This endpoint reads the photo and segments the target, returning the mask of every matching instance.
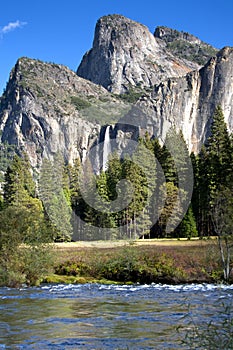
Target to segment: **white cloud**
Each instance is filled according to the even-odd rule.
[[[0,29],[0,33],[3,35],[4,34],[10,33],[9,32],[14,30],[18,28],[20,28],[27,24],[26,22],[22,22],[18,20],[14,22],[10,22],[6,25]]]

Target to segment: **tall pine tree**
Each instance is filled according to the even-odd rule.
[[[206,144],[202,147],[201,151],[196,159],[196,168],[195,193],[193,196],[193,201],[195,198],[194,211],[196,216],[199,234],[200,236],[209,235],[214,233],[211,217],[211,212],[213,204],[214,204],[220,188],[232,188],[232,178],[233,174],[232,170],[232,148],[231,139],[228,132],[226,122],[225,124],[222,108],[218,106],[213,115],[209,138],[207,140]]]
[[[35,184],[32,177],[31,169],[29,161],[27,156],[25,154],[22,158],[16,155],[15,155],[11,163],[8,167],[5,176],[4,189],[3,187],[4,195],[4,204],[6,207],[12,205],[18,206],[23,205],[27,205],[27,203],[30,199],[35,197]]]
[[[65,170],[63,158],[59,153],[54,157],[54,161],[53,163],[46,159],[43,160],[43,162],[40,173],[39,186],[39,193],[40,197],[43,202],[46,212],[51,222],[55,229],[54,231],[55,235],[54,239],[57,241],[70,241],[72,236],[71,213],[71,203],[69,194],[69,190],[67,180],[67,175]]]

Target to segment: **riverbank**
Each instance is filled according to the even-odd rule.
[[[218,283],[222,281],[222,274],[218,248],[217,244],[215,239],[205,240],[196,240],[148,240],[126,241],[107,241],[85,242],[59,243],[55,245],[55,252],[54,273],[49,275],[44,278],[43,282],[52,283],[93,283],[97,282],[104,283],[122,283],[126,284],[137,283],[141,284],[160,283],[176,284],[181,283]]]

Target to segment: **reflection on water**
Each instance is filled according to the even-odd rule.
[[[187,313],[189,304],[198,319],[209,321],[211,317],[216,317],[217,306],[220,300],[231,300],[233,292],[233,287],[219,287],[211,285],[171,286],[160,285],[142,286],[108,286],[87,284],[85,285],[54,285],[16,290],[5,288],[0,288],[0,349],[121,349],[182,349],[180,342],[180,336],[177,331],[177,326],[186,324],[184,317]]]

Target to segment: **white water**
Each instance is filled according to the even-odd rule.
[[[220,333],[222,324],[221,317],[225,317],[222,311],[222,304],[231,306],[231,302],[233,295],[233,286],[208,284],[175,285],[177,286],[159,284],[145,285],[107,285],[95,284],[73,285],[56,284],[52,285],[46,285],[36,288],[24,288],[18,289],[0,288],[0,349],[56,349],[60,350],[93,349],[109,350],[122,349],[146,350],[189,349],[181,344],[182,334],[177,333],[177,327],[181,327],[183,334],[190,328],[188,315],[192,316],[195,322],[202,327],[213,321]]]
[[[107,166],[109,154],[111,153],[111,149],[110,134],[110,126],[107,126],[105,132],[103,148],[103,165],[102,170],[105,171],[107,170]]]

